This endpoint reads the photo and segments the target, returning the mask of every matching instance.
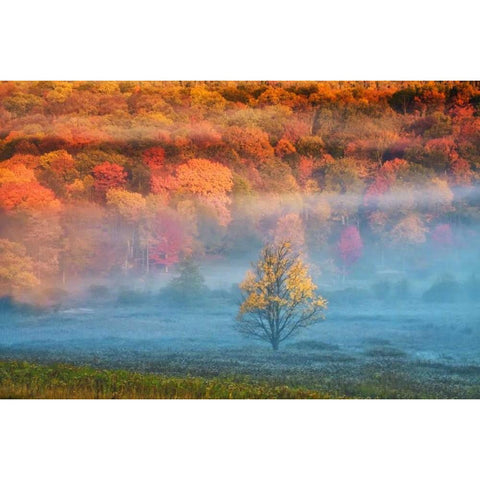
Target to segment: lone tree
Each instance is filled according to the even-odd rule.
[[[284,241],[278,244],[267,245],[263,248],[258,262],[252,265],[254,270],[248,272],[245,279],[240,285],[243,296],[243,300],[237,318],[239,330],[244,334],[264,340],[272,344],[273,350],[277,350],[281,342],[293,335],[301,328],[308,326],[324,319],[323,311],[327,305],[327,301],[315,293],[316,287],[308,273],[308,269],[301,259],[299,254],[295,253],[289,241]]]

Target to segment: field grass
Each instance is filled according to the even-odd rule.
[[[377,352],[370,348],[366,353],[363,363],[342,362],[322,358],[322,367],[307,367],[306,362],[307,356],[298,357],[290,352],[292,363],[291,367],[273,368],[273,358],[269,370],[266,357],[258,359],[262,366],[251,362],[243,366],[233,360],[222,363],[218,358],[197,356],[190,358],[165,357],[157,358],[150,364],[144,362],[136,367],[128,363],[103,362],[92,366],[87,360],[82,361],[78,359],[69,364],[60,359],[31,358],[28,362],[22,359],[6,358],[0,361],[0,398],[119,399],[333,399],[343,398],[414,399],[480,398],[480,366],[470,365],[447,365],[429,362],[409,361],[395,352],[393,357],[385,356],[391,353],[389,349],[383,349],[379,357],[370,357]]]
[[[196,377],[171,377],[149,374],[143,374],[118,370],[101,370],[88,367],[81,367],[62,364],[44,365],[11,361],[9,362],[0,362],[0,398],[5,399],[321,399],[332,398],[330,395],[311,390],[258,382],[258,383],[237,382],[229,379],[207,379]]]

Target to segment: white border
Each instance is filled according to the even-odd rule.
[[[478,53],[478,18],[470,1],[337,1],[333,2],[244,0],[240,2],[182,0],[175,2],[85,0],[81,2],[16,0],[2,4],[0,75],[1,80],[139,80],[215,79],[230,80],[356,80],[480,80]],[[107,401],[1,401],[1,429],[2,477],[10,479],[201,478],[303,478],[312,476],[351,479],[470,478],[476,471],[478,417],[478,401],[183,401],[111,402]]]
[[[228,401],[37,401],[1,402],[2,432],[0,443],[2,454],[2,477],[10,479],[136,479],[157,478],[254,479],[258,478],[279,479],[313,478],[402,480],[430,478],[434,479],[471,478],[478,470],[476,433],[480,426],[476,402],[468,401],[284,401]]]
[[[174,2],[85,0],[81,2],[16,0],[2,5],[0,36],[2,47],[0,79],[7,80],[180,80],[451,80],[479,80],[480,67],[476,51],[478,43],[478,18],[473,9],[474,2],[463,0],[454,2],[422,0],[383,1],[377,0],[338,0],[334,2],[245,0],[235,3],[216,0],[181,0]]]

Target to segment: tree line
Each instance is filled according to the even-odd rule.
[[[83,276],[146,276],[173,269],[183,257],[203,259],[241,255],[267,241],[288,240],[305,254],[322,256],[322,270],[344,277],[354,270],[369,248],[381,267],[385,252],[396,251],[403,264],[420,270],[427,257],[431,263],[477,241],[475,226],[480,212],[476,193],[480,164],[480,87],[477,82],[1,82],[0,87],[0,295],[11,295],[54,283],[66,285]]]

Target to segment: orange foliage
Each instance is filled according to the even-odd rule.
[[[270,144],[268,134],[260,129],[252,127],[242,129],[242,128],[234,126],[227,128],[223,136],[225,142],[229,143],[236,152],[241,156],[258,160],[264,160],[273,157],[274,153],[274,149]]]
[[[61,206],[60,202],[56,199],[54,193],[49,189],[42,186],[36,181],[31,182],[15,183],[6,183],[0,186],[0,208],[7,212],[22,211],[31,212],[45,210],[59,210]]]
[[[231,201],[227,195],[233,189],[233,178],[230,169],[216,162],[212,162],[205,159],[193,159],[177,167],[176,176],[180,190],[192,194],[198,195],[216,211],[221,225],[227,225],[230,221],[230,214],[227,208]]]
[[[277,144],[275,148],[275,155],[281,158],[289,154],[295,153],[296,149],[295,148],[290,141],[285,138],[281,138]]]

